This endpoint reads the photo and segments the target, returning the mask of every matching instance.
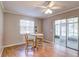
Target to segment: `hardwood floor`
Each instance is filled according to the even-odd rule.
[[[46,43],[44,43],[44,47],[43,48],[39,48],[37,51],[37,49],[33,49],[29,48],[28,50],[25,49],[25,45],[23,44],[24,45],[19,45],[5,48],[2,54],[2,57],[74,57],[78,56],[78,55],[77,51],[71,50],[71,49],[60,46]]]

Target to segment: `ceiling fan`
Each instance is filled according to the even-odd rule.
[[[43,7],[43,5],[39,6],[34,6],[37,7],[42,8],[42,12],[44,12],[46,14],[52,14],[53,10],[60,9],[61,9],[61,6],[56,4],[54,3],[56,2],[50,1],[46,1],[44,5]]]

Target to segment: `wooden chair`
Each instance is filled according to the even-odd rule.
[[[26,48],[28,48],[31,43],[32,49],[34,46],[34,41],[35,37],[34,36],[29,34],[25,34],[25,36]]]
[[[37,35],[36,38],[36,48],[38,48],[43,47],[44,35]]]

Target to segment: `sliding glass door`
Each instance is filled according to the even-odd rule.
[[[60,32],[61,36],[60,34],[60,41],[61,39],[60,44],[61,42],[64,47],[66,44],[66,20],[64,18],[62,21],[61,19],[61,24],[60,29],[61,27]]]
[[[66,41],[65,43],[66,39],[66,20],[64,18],[63,20],[59,20],[55,21],[55,43],[61,45],[65,46]]]
[[[79,42],[78,37],[78,17],[74,17],[72,18],[64,19],[60,20],[56,20],[55,23],[55,44],[57,44],[68,47],[69,48],[76,50],[78,50],[78,40]]]
[[[78,17],[73,17],[75,18],[71,18],[67,19],[67,47],[77,50],[78,50]]]
[[[56,20],[58,21],[55,21],[55,43],[57,44],[61,44],[60,41],[60,20]]]

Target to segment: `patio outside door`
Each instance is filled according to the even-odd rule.
[[[59,20],[55,21],[55,43],[61,45],[65,46],[66,42],[66,20],[64,18],[63,20]]]
[[[67,19],[67,47],[77,50],[78,50],[78,17],[73,17],[75,18],[71,18]]]
[[[61,45],[72,49],[74,50],[78,50],[78,43],[79,45],[78,40],[79,42],[78,37],[78,17],[74,17],[72,18],[64,19],[60,20],[56,20],[55,23],[55,37],[54,35],[55,40],[55,44]]]

